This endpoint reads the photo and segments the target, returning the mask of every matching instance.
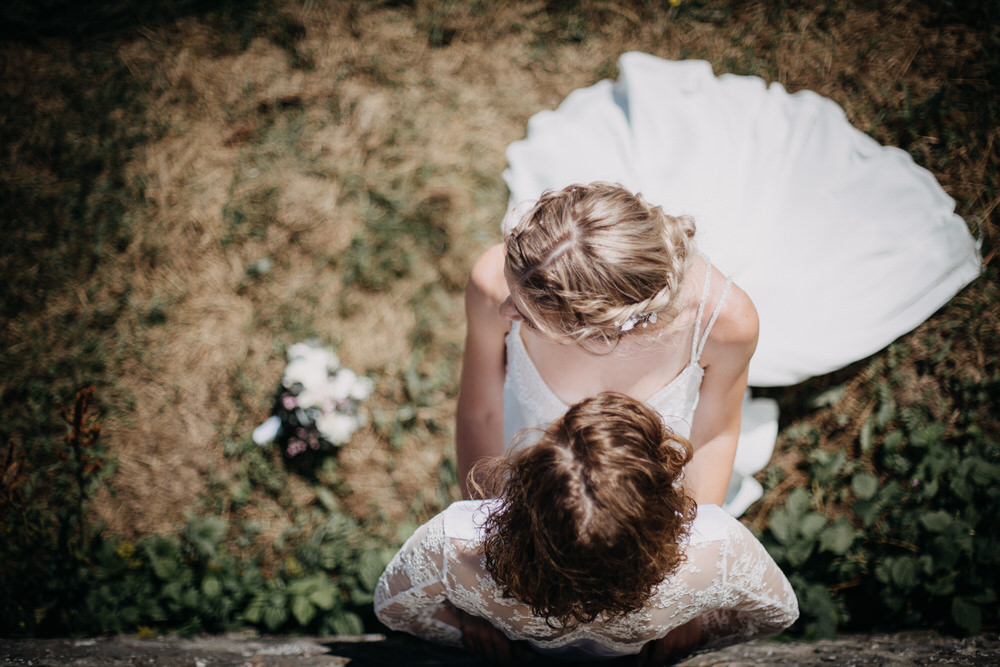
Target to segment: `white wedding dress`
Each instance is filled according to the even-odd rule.
[[[509,146],[506,178],[513,208],[532,202],[545,190],[594,181],[619,182],[672,214],[688,214],[696,220],[698,249],[749,294],[760,316],[759,344],[750,366],[750,386],[786,386],[835,370],[876,352],[929,317],[981,272],[981,260],[975,240],[934,177],[899,149],[882,146],[849,124],[840,105],[808,90],[790,94],[779,84],[748,76],[715,75],[707,61],[668,61],[643,53],[626,53],[619,60],[620,77],[572,92],[556,110],[539,112],[530,120],[526,138]],[[750,399],[748,391],[736,460],[725,509],[738,516],[762,493],[752,475],[768,464],[777,434],[777,406],[772,400]],[[506,429],[537,425],[514,404],[531,402],[508,383],[505,410]]]
[[[618,619],[599,618],[568,630],[551,627],[527,605],[506,596],[484,566],[481,528],[485,513],[495,509],[495,501],[463,501],[454,504],[419,528],[388,565],[376,588],[374,606],[377,617],[390,628],[446,645],[461,646],[461,632],[450,606],[485,619],[511,639],[527,641],[538,653],[568,659],[599,659],[639,653],[646,642],[665,636],[671,630],[701,615],[703,625],[702,648],[714,648],[776,633],[791,625],[798,616],[797,600],[790,584],[761,544],[736,520],[714,505],[700,506],[685,552],[687,561],[655,588],[653,595],[643,608]]]

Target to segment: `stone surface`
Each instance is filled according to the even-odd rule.
[[[378,635],[348,638],[266,637],[243,635],[209,636],[190,638],[168,637],[145,639],[125,635],[102,638],[22,640],[0,639],[2,665],[101,667],[145,666],[184,667],[379,667],[391,665],[477,667],[483,664],[462,651],[441,649],[404,636],[383,637]],[[782,643],[758,641],[697,655],[678,664],[683,667],[738,667],[768,665],[792,665],[806,667],[904,667],[928,665],[1000,665],[1000,634],[990,633],[959,639],[927,630],[889,634],[867,635],[845,635],[833,640]],[[633,665],[633,660],[618,660],[613,665]]]

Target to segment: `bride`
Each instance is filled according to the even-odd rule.
[[[568,659],[596,659],[639,654],[641,664],[659,665],[699,648],[716,647],[778,632],[794,623],[799,611],[792,587],[759,542],[739,522],[714,505],[696,505],[680,482],[691,453],[690,443],[666,429],[656,411],[622,394],[602,393],[577,403],[543,431],[527,429],[516,438],[523,446],[491,465],[501,493],[494,499],[457,502],[419,528],[390,563],[376,588],[375,613],[388,627],[447,645],[465,645],[494,664],[521,664],[533,653]]]
[[[545,193],[508,235],[505,244],[490,250],[474,267],[468,290],[468,326],[457,436],[460,480],[478,458],[499,454],[517,428],[548,423],[564,412],[568,405],[603,391],[617,391],[642,400],[659,412],[674,431],[691,440],[695,455],[685,475],[697,503],[723,504],[739,435],[740,407],[746,387],[748,365],[757,341],[757,314],[747,295],[723,276],[693,247],[694,225],[691,219],[672,217],[619,185],[596,183]],[[503,413],[507,434],[490,427]]]
[[[924,321],[980,273],[978,248],[950,198],[930,174],[899,149],[882,146],[850,125],[839,105],[808,90],[791,94],[754,76],[715,75],[706,61],[671,62],[641,53],[624,53],[619,62],[620,78],[572,92],[557,110],[539,112],[529,123],[526,138],[509,146],[506,178],[514,205],[503,244],[488,250],[474,266],[466,295],[467,334],[457,415],[459,481],[480,457],[501,455],[517,428],[547,424],[578,399],[608,389],[644,400],[692,442],[695,452],[687,477],[697,502],[719,503],[739,516],[762,492],[753,477],[770,459],[778,428],[776,402],[749,396],[746,386],[790,386],[867,357]]]

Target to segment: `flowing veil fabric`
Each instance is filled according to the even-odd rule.
[[[929,317],[981,272],[981,258],[965,221],[954,212],[954,202],[931,175],[900,149],[881,145],[851,125],[838,103],[807,90],[789,94],[779,82],[768,85],[757,76],[715,75],[706,61],[670,61],[631,51],[619,59],[620,78],[572,92],[556,110],[539,112],[529,121],[526,138],[509,145],[505,175],[513,206],[536,199],[544,190],[600,180],[621,183],[672,214],[688,214],[696,220],[698,248],[750,295],[760,315],[760,340],[750,368],[750,386],[787,386],[837,369],[876,352]],[[761,492],[751,475],[767,465],[777,433],[777,408],[773,402],[747,398],[734,477],[726,507],[740,515]]]

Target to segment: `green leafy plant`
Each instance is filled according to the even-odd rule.
[[[792,489],[782,505],[768,512],[761,536],[765,546],[790,576],[803,609],[800,630],[808,636],[832,636],[839,628],[869,629],[933,625],[973,634],[997,622],[995,603],[1000,586],[1000,533],[993,518],[1000,508],[1000,444],[979,420],[992,406],[1000,375],[973,379],[932,365],[933,375],[913,375],[911,350],[899,343],[884,357],[871,362],[867,395],[869,408],[851,449],[812,449],[800,467],[807,485]],[[839,418],[835,404],[828,424],[834,431]]]
[[[370,612],[375,585],[393,550],[354,519],[340,512],[333,494],[319,493],[326,502],[300,528],[285,536],[284,565],[275,573],[261,553],[239,547],[252,542],[220,515],[193,516],[178,535],[153,535],[134,543],[117,536],[106,537],[88,519],[87,511],[97,491],[106,488],[110,467],[98,442],[100,428],[92,411],[93,387],[78,392],[72,410],[62,410],[69,428],[63,442],[41,466],[36,451],[30,461],[21,448],[9,445],[0,479],[0,555],[7,565],[0,571],[0,629],[6,636],[47,634],[151,631],[220,632],[255,626],[266,631],[358,634],[374,621]]]
[[[114,466],[105,465],[103,449],[98,440],[100,426],[92,409],[94,387],[88,387],[77,392],[71,408],[60,410],[68,430],[60,441],[40,439],[28,446],[9,442],[0,484],[0,557],[6,565],[0,570],[0,628],[4,632],[51,632],[62,628],[68,620],[68,610],[79,603],[85,591],[85,567],[89,549],[98,529],[86,520],[91,502],[98,489],[105,486]]]

